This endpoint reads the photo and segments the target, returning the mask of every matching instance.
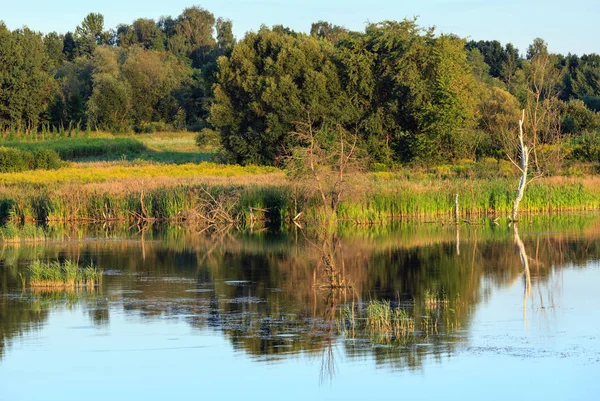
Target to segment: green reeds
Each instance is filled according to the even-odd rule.
[[[0,243],[36,242],[45,241],[47,237],[46,233],[42,227],[34,224],[17,225],[10,222],[0,227]]]
[[[393,335],[395,337],[400,337],[408,335],[414,332],[415,328],[415,322],[405,309],[398,307],[395,308],[391,307],[390,301],[372,301],[367,305],[366,312],[366,322],[371,331],[381,334]]]
[[[51,262],[44,262],[39,260],[35,260],[27,266],[24,284],[27,284],[31,287],[41,288],[42,287],[48,288],[67,287],[83,287],[100,285],[102,281],[102,272],[95,268],[91,263],[81,268],[77,263],[67,260],[61,263],[57,261]]]

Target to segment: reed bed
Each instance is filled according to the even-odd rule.
[[[77,263],[67,260],[62,263],[58,261],[50,262],[44,262],[39,260],[35,260],[28,265],[26,270],[25,283],[31,287],[40,288],[77,287],[83,287],[100,285],[102,281],[102,272],[95,268],[91,263],[81,268]]]
[[[231,213],[231,220],[243,221],[248,219],[251,209],[259,214],[258,218],[277,222],[294,219],[301,211],[303,220],[311,222],[323,221],[326,213],[313,189],[308,185],[300,186],[290,181],[281,170],[271,167],[221,165],[212,163],[174,165],[139,163],[119,163],[98,162],[75,165],[58,170],[14,173],[0,175],[0,220],[20,223],[27,221],[92,221],[149,219],[164,220],[185,220],[201,214],[211,196],[226,202],[222,205]],[[412,179],[401,174],[383,173],[355,174],[349,178],[350,186],[338,208],[337,220],[363,224],[378,224],[408,218],[428,220],[442,216],[452,216],[454,209],[454,195],[459,194],[460,218],[468,220],[481,215],[501,216],[510,214],[517,184],[515,179],[502,178],[490,179],[453,178],[445,179]],[[600,209],[600,177],[551,177],[537,180],[528,186],[520,209],[522,213],[552,213],[595,210]]]

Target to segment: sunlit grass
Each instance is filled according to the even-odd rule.
[[[0,175],[0,184],[31,184],[70,183],[94,183],[131,178],[154,178],[158,177],[181,178],[190,178],[203,176],[220,177],[228,177],[261,174],[275,173],[280,171],[274,167],[256,166],[223,165],[207,162],[196,164],[189,163],[181,165],[161,164],[148,164],[144,163],[127,165],[111,163],[74,164],[61,170],[31,171],[17,173],[9,173]]]
[[[51,262],[44,262],[36,259],[27,266],[26,271],[25,282],[31,287],[67,287],[92,286],[101,284],[102,278],[102,272],[97,269],[91,264],[81,267],[76,263],[69,260],[62,262],[57,261]]]

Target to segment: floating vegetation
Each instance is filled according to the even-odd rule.
[[[27,267],[25,278],[22,277],[24,286],[26,284],[33,288],[79,287],[100,285],[102,281],[102,272],[95,267],[91,263],[81,268],[76,262],[67,260],[62,263],[58,261],[50,262],[44,262],[39,260],[35,260]]]

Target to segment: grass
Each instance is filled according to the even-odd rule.
[[[98,270],[91,264],[81,267],[77,263],[67,260],[63,262],[44,262],[36,260],[27,266],[25,282],[31,287],[40,288],[75,287],[100,285],[102,281],[102,272]]]
[[[18,225],[10,222],[0,227],[0,243],[34,242],[45,241],[48,236],[42,227],[37,225],[32,224]]]
[[[63,158],[76,161],[56,170],[14,172],[0,175],[0,219],[12,221],[126,220],[141,214],[154,219],[180,219],[197,211],[198,206],[207,201],[200,195],[205,191],[236,196],[237,207],[230,209],[239,217],[244,217],[250,207],[267,210],[270,218],[289,219],[302,212],[302,218],[314,222],[322,220],[324,214],[311,183],[299,184],[285,177],[284,171],[271,167],[224,165],[200,161],[211,157],[215,151],[213,144],[201,149],[195,145],[194,133],[186,132],[143,134],[120,136],[98,132],[85,137],[63,138],[40,141],[2,141],[3,145],[26,149],[55,149]],[[462,161],[455,165],[426,168],[398,169],[394,172],[349,173],[344,183],[349,186],[338,209],[337,220],[363,224],[382,223],[407,218],[432,219],[442,216],[450,216],[454,208],[454,194],[459,194],[460,213],[463,220],[483,215],[501,216],[510,213],[517,184],[516,176],[507,162],[484,160],[480,162]],[[521,205],[521,213],[600,210],[600,178],[593,175],[554,177],[537,180],[528,187]]]
[[[132,138],[70,138],[66,139],[56,139],[40,141],[11,141],[3,142],[3,146],[10,147],[25,151],[33,152],[45,149],[55,150],[63,160],[74,160],[82,158],[86,158],[104,156],[113,156],[120,157],[123,155],[138,155],[147,150],[146,146],[141,142]]]
[[[382,334],[392,335],[396,337],[406,336],[414,332],[415,328],[415,320],[411,318],[406,310],[399,307],[395,308],[391,307],[390,301],[370,301],[366,309],[366,318],[367,326],[374,332]]]
[[[150,179],[159,177],[178,178],[190,178],[206,176],[215,177],[228,177],[274,173],[281,172],[277,169],[272,167],[249,166],[227,165],[226,166],[208,162],[197,164],[190,163],[181,165],[148,163],[143,162],[122,164],[105,162],[78,164],[57,170],[35,171],[30,171],[15,173],[0,174],[0,184],[13,185],[66,183],[96,183],[135,178],[146,178]]]
[[[0,142],[4,146],[31,152],[41,149],[51,149],[56,151],[63,160],[83,162],[99,161],[138,160],[176,164],[197,163],[210,160],[214,155],[215,149],[210,146],[200,148],[195,145],[195,132],[171,132],[148,134],[139,134],[124,136],[101,132],[94,132],[88,137],[70,137],[42,140],[5,140]]]

